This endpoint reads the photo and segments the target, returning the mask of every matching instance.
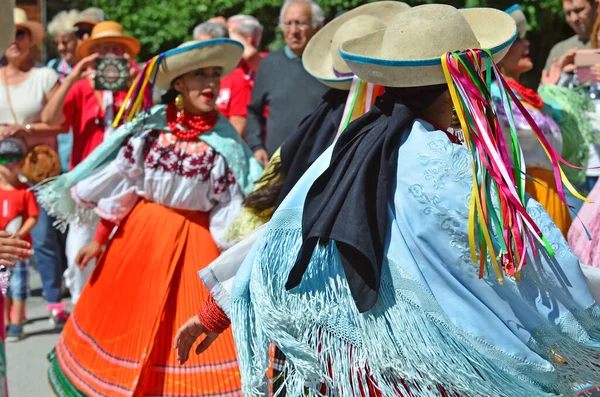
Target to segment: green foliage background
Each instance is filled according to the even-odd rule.
[[[195,25],[213,16],[222,15],[226,17],[241,13],[254,15],[266,26],[263,41],[263,49],[274,50],[283,47],[283,41],[277,29],[279,11],[283,0],[102,0],[58,0],[65,2],[55,10],[74,8],[83,9],[90,6],[102,8],[110,19],[115,20],[123,24],[128,33],[138,38],[142,44],[142,51],[139,57],[142,61],[157,53],[174,47],[191,38],[191,33]],[[572,34],[564,20],[561,0],[524,0],[521,4],[529,18],[530,28],[529,38],[531,42],[531,56],[537,69],[530,73],[529,82],[534,85],[544,65],[548,52],[554,43]],[[411,5],[439,2],[450,4],[458,8],[484,6],[505,9],[514,4],[514,0],[460,0],[438,1],[424,0],[420,1],[408,0]],[[328,18],[332,18],[337,12],[369,2],[364,0],[318,0]],[[48,10],[51,18],[54,10]]]

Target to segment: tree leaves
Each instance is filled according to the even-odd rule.
[[[158,53],[172,48],[184,42],[192,39],[193,28],[198,24],[214,16],[221,15],[228,17],[239,13],[254,15],[264,24],[263,47],[272,50],[283,48],[284,42],[277,28],[280,8],[284,0],[93,0],[77,0],[79,9],[94,6],[104,10],[109,18],[122,23],[127,32],[140,40],[142,48],[139,58],[145,60]],[[567,37],[572,33],[564,21],[562,10],[562,0],[522,0],[520,3],[529,19],[531,48],[532,57],[537,67],[535,72],[538,76],[545,61],[545,57],[554,43]],[[514,4],[517,0],[446,0],[442,2],[459,8],[468,7],[491,7],[503,10]],[[328,18],[332,18],[339,11],[349,9],[374,0],[318,0]],[[415,5],[440,2],[436,0],[406,0],[411,5]]]

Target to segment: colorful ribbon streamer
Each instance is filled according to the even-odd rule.
[[[445,77],[463,131],[465,144],[472,156],[473,183],[469,217],[469,238],[472,260],[480,266],[479,276],[483,277],[487,267],[489,256],[499,283],[503,283],[503,275],[507,274],[519,279],[521,269],[525,264],[527,247],[536,240],[542,244],[550,255],[555,255],[553,250],[538,226],[526,211],[525,191],[526,171],[523,153],[518,141],[516,124],[512,110],[513,106],[519,109],[528,122],[553,165],[559,197],[565,202],[563,184],[577,197],[586,201],[569,182],[560,165],[579,168],[567,162],[556,152],[502,76],[489,51],[485,50],[471,50],[466,52],[446,53],[441,59]],[[500,89],[503,109],[507,115],[510,132],[510,142],[505,142],[503,133],[490,92],[492,76]],[[508,152],[509,146],[515,160],[511,161]]]

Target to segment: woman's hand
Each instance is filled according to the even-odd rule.
[[[254,152],[255,159],[265,167],[268,165],[269,159],[268,153],[267,153],[265,149],[259,149]]]
[[[196,354],[198,355],[205,351],[217,338],[219,334],[208,331],[200,321],[199,316],[193,316],[179,329],[175,337],[174,343],[174,347],[177,351],[177,357],[181,366],[188,360],[190,351],[192,346],[201,335],[206,334],[205,338],[202,341],[195,349]]]
[[[559,63],[562,72],[569,73],[573,73],[576,67],[574,62],[575,54],[577,53],[578,49],[572,49],[568,51],[560,58]]]
[[[27,242],[5,231],[0,231],[0,266],[15,267],[16,265],[15,261],[23,260],[31,256],[33,252],[30,248],[30,244]]]
[[[27,131],[24,126],[16,124],[10,124],[8,125],[0,126],[0,139],[2,139],[18,135],[23,135],[27,134]]]
[[[128,86],[132,85],[136,78],[140,70],[134,66],[134,64],[131,59],[131,56],[127,53],[125,53],[124,56],[129,62],[128,79]]]
[[[83,247],[79,251],[75,259],[75,262],[78,268],[82,270],[86,268],[90,261],[98,257],[101,251],[102,245],[98,242],[94,240]]]
[[[549,71],[545,69],[542,72],[541,85],[555,85],[559,82],[562,71],[561,65],[558,60],[554,57]]]
[[[596,80],[596,81],[600,81],[600,64],[596,64],[596,65],[591,66],[590,70],[593,75],[595,76]]]
[[[99,53],[94,53],[82,59],[75,65],[70,73],[67,78],[71,78],[77,81],[86,77],[94,73],[93,67],[95,60],[99,57]]]

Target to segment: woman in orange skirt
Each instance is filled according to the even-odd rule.
[[[241,396],[240,379],[233,340],[231,334],[215,343],[189,366],[179,367],[172,343],[178,325],[185,321],[209,295],[196,273],[217,257],[225,247],[220,243],[230,223],[240,210],[243,199],[252,188],[252,182],[260,176],[261,168],[231,125],[215,111],[215,101],[219,92],[220,78],[234,69],[242,53],[242,45],[227,38],[198,43],[186,44],[151,60],[138,83],[139,92],[145,92],[143,84],[157,73],[156,84],[167,91],[167,105],[158,105],[117,131],[74,171],[40,188],[37,195],[44,206],[66,221],[75,217],[83,222],[93,214],[102,218],[95,239],[80,251],[77,263],[83,267],[100,253],[110,234],[114,233],[63,331],[55,350],[50,355],[49,380],[56,394],[62,396]]]

